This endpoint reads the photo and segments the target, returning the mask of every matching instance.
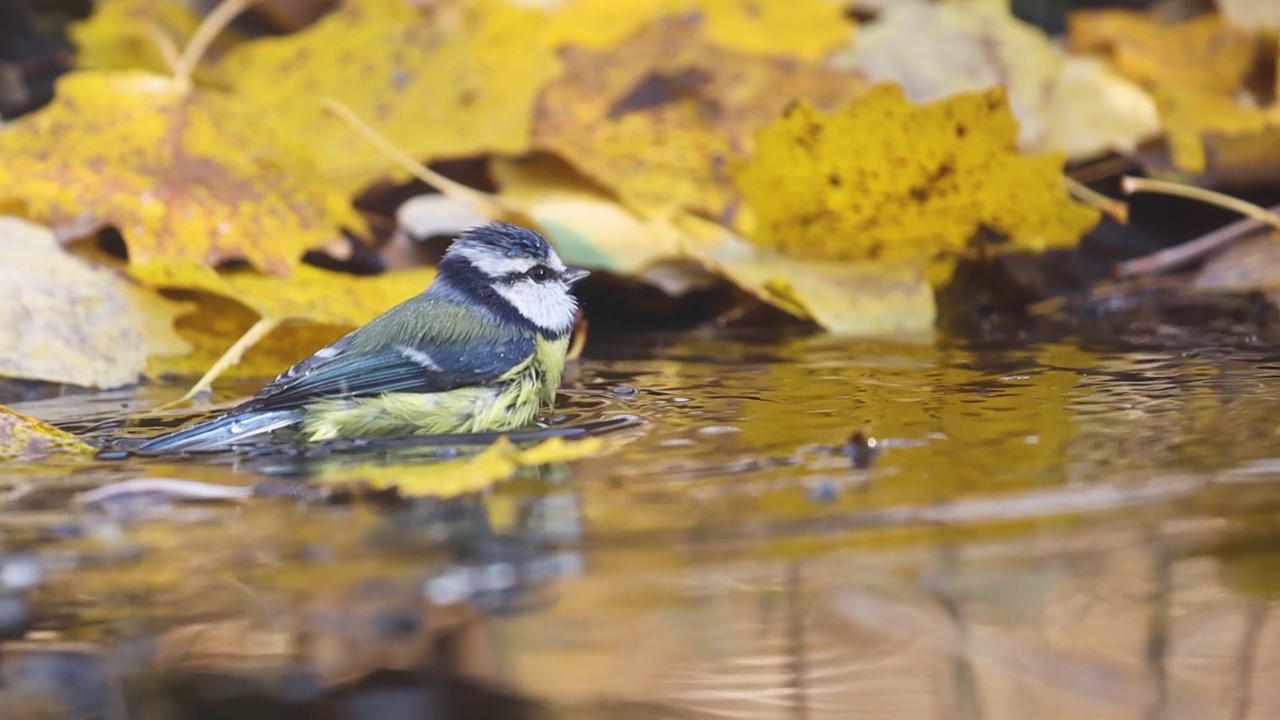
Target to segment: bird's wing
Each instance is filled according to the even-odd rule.
[[[241,412],[294,408],[325,397],[377,395],[392,392],[437,392],[492,382],[530,356],[535,350],[536,339],[525,333],[479,328],[477,318],[458,304],[437,299],[424,299],[417,303],[397,308],[398,315],[386,315],[299,363],[262,389],[256,396],[235,410]],[[426,322],[412,313],[427,313],[430,321]]]

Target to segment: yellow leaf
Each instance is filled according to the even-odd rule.
[[[288,36],[244,44],[229,54],[223,67],[233,85],[252,106],[271,117],[280,119],[312,148],[322,175],[351,192],[382,176],[401,176],[398,167],[321,109],[321,101],[329,97],[345,104],[397,147],[422,160],[490,153],[520,153],[528,148],[533,104],[537,92],[561,67],[554,54],[542,41],[540,30],[546,16],[501,0],[434,4],[427,10],[402,0],[350,0],[310,28]]]
[[[615,200],[554,157],[540,155],[522,160],[494,159],[489,166],[503,198],[517,202],[528,216],[553,243],[567,263],[593,269],[597,269],[628,277],[638,276],[653,264],[676,257],[681,253],[680,232],[662,219],[645,219],[619,205]]]
[[[1069,200],[1063,185],[1061,156],[1022,157],[1016,150],[1016,124],[999,89],[961,95],[923,107],[913,106],[896,86],[882,85],[840,111],[826,115],[804,102],[793,106],[781,119],[757,135],[757,155],[737,168],[736,179],[759,223],[753,240],[797,259],[830,260],[928,261],[944,254],[964,252],[974,235],[983,227],[1006,236],[1015,247],[1035,250],[1072,245],[1098,221],[1098,212]]]
[[[694,256],[751,294],[802,319],[811,320],[833,334],[851,336],[873,336],[931,333],[936,320],[936,309],[933,290],[918,266],[871,262],[819,262],[795,260],[762,250],[708,222],[692,216],[681,217],[681,225],[706,241],[697,245]]]
[[[1069,16],[1068,32],[1071,50],[1080,53],[1103,53],[1109,56],[1121,73],[1133,80],[1150,85],[1174,84],[1229,95],[1242,87],[1261,45],[1258,33],[1231,26],[1218,15],[1207,14],[1172,23],[1163,22],[1156,16],[1129,10],[1077,10]]]
[[[0,217],[0,283],[7,299],[0,304],[0,375],[98,388],[112,388],[135,384],[146,370],[148,359],[186,354],[188,346],[173,329],[173,321],[185,308],[129,281],[117,273],[66,253],[49,230],[16,218]]]
[[[1275,147],[1274,133],[1280,132],[1280,112],[1244,106],[1228,96],[1185,86],[1169,85],[1156,88],[1156,96],[1165,126],[1170,156],[1174,166],[1185,176],[1196,176],[1209,170],[1209,160],[1205,144],[1215,138],[1255,138],[1259,148],[1239,160],[1257,160]],[[1230,167],[1219,158],[1214,170],[1229,171]]]
[[[549,439],[522,451],[504,436],[476,456],[427,464],[420,463],[340,467],[324,471],[319,478],[321,482],[332,483],[365,482],[375,489],[396,488],[402,495],[412,497],[449,497],[481,490],[514,474],[519,468],[571,461],[598,453],[606,446],[602,438],[591,438],[570,442],[558,437]]]
[[[912,102],[925,103],[1002,84],[1019,124],[1019,146],[1027,151],[1062,150],[1070,157],[1086,157],[1109,150],[1131,151],[1141,139],[1158,135],[1160,128],[1154,102],[1141,88],[1113,73],[1104,63],[1092,58],[1067,58],[1039,28],[1012,17],[1007,0],[951,0],[947,2],[902,1],[890,4],[860,35],[850,49],[832,57],[831,65],[859,70],[872,82],[892,81],[900,85]]]
[[[341,226],[356,227],[361,222],[345,197],[319,182],[303,150],[230,97],[216,92],[183,92],[168,78],[141,72],[79,72],[61,78],[53,104],[0,132],[0,194],[25,201],[28,215],[52,226],[61,237],[79,237],[102,225],[115,225],[125,238],[132,264],[201,266],[240,258],[263,270],[286,275],[306,251],[337,238]]]
[[[196,348],[194,353],[181,358],[168,358],[149,366],[153,373],[188,376],[201,374],[261,317],[288,321],[248,351],[240,364],[227,373],[227,377],[251,377],[272,376],[399,303],[425,290],[436,273],[433,268],[420,268],[364,277],[301,265],[289,278],[278,278],[247,272],[148,277],[157,287],[204,291],[190,296],[199,303],[194,313],[179,319],[176,330]]]
[[[68,32],[76,48],[75,63],[80,69],[109,70],[138,69],[167,74],[170,69],[158,46],[154,32],[164,33],[180,49],[202,20],[189,4],[180,0],[99,0],[93,7],[93,13],[88,19],[72,24]]]
[[[40,421],[0,406],[0,459],[25,458],[44,455],[54,452],[81,454],[94,453],[94,449],[71,434]]]
[[[817,61],[834,47],[848,39],[854,28],[839,3],[822,0],[792,0],[786,3],[745,0],[567,0],[557,6],[547,31],[548,41],[555,46],[570,45],[596,50],[611,48],[656,19],[698,13],[704,18],[707,40],[722,47],[744,53],[792,57]]]
[[[795,97],[807,98],[820,107],[835,106],[860,93],[862,85],[854,75],[796,61],[755,57],[717,47],[706,40],[696,19],[657,23],[614,49],[599,52],[570,48],[563,53],[567,71],[547,87],[540,99],[534,131],[536,147],[559,154],[585,175],[617,193],[626,204],[647,214],[662,214],[672,209],[689,208],[717,217],[730,206],[734,193],[724,166],[727,160],[750,148],[752,130],[771,122]]]

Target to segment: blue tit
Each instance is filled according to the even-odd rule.
[[[466,231],[448,249],[429,288],[286,370],[253,397],[215,419],[151,439],[136,448],[143,452],[210,451],[289,427],[298,427],[308,440],[503,431],[529,425],[543,406],[551,406],[564,371],[569,337],[576,321],[577,304],[570,288],[589,273],[566,265],[545,239],[535,232],[505,223],[493,223]]]

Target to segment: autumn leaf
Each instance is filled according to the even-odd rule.
[[[687,214],[679,219],[679,225],[690,237],[691,255],[754,296],[802,319],[814,322],[833,334],[849,336],[917,335],[931,333],[936,321],[936,309],[933,290],[918,265],[869,262],[796,260],[760,248],[712,223]]]
[[[0,376],[111,389],[137,383],[151,359],[183,356],[189,348],[173,329],[174,319],[186,309],[183,304],[167,300],[112,271],[66,253],[49,230],[16,218],[0,217],[0,287],[4,288],[6,301],[0,304]]]
[[[828,114],[801,102],[757,136],[757,154],[737,168],[736,179],[759,224],[752,238],[761,245],[797,259],[905,261],[924,260],[963,252],[981,227],[1006,237],[1012,247],[1035,250],[1072,245],[1098,221],[1098,212],[1069,200],[1062,183],[1062,156],[1022,157],[1017,150],[1017,125],[999,89],[961,95],[922,107],[912,105],[897,86],[883,85],[841,110]]]
[[[420,462],[409,464],[363,465],[328,468],[321,473],[319,480],[326,483],[366,483],[374,489],[396,488],[401,495],[411,497],[449,497],[482,490],[513,475],[520,468],[567,462],[599,453],[607,446],[603,438],[589,438],[573,441],[558,437],[551,438],[526,449],[521,449],[504,436],[473,457],[442,461],[424,465]]]
[[[160,48],[156,33],[162,33],[179,46],[190,37],[202,20],[189,4],[180,0],[100,0],[93,5],[93,14],[87,19],[69,26],[69,35],[76,47],[75,65],[81,69],[104,70],[146,70],[157,73],[168,73],[171,69]]]
[[[854,28],[838,3],[821,0],[795,0],[785,3],[744,0],[567,0],[553,6],[553,15],[546,31],[547,41],[556,46],[574,46],[595,50],[610,49],[647,25],[661,18],[699,15],[706,19],[706,36],[708,41],[726,49],[748,54],[783,56],[815,61],[849,38]]]
[[[561,66],[539,33],[545,15],[502,0],[418,5],[400,0],[350,0],[311,27],[291,35],[244,44],[229,54],[222,68],[246,103],[286,125],[310,146],[323,177],[352,192],[380,177],[401,174],[395,163],[371,149],[347,127],[322,112],[321,102],[328,97],[343,103],[396,146],[421,161],[488,153],[521,153],[529,147],[533,101],[541,86],[558,72]]]
[[[936,101],[961,92],[982,90],[999,84],[1004,87],[1019,125],[1019,147],[1034,152],[1061,150],[1076,159],[1111,150],[1132,152],[1140,140],[1157,135],[1161,131],[1154,101],[1141,87],[1121,77],[1097,59],[1068,57],[1038,28],[1013,17],[1006,0],[954,0],[942,3],[907,1],[890,4],[859,36],[850,48],[832,57],[831,65],[858,71],[874,82],[896,82],[915,104]]]
[[[79,454],[93,453],[94,449],[74,436],[36,419],[24,415],[0,405],[0,459],[28,458],[41,456],[56,452]]]
[[[1238,181],[1241,175],[1261,170],[1263,175],[1272,174],[1280,157],[1277,153],[1277,141],[1280,137],[1280,113],[1274,108],[1262,109],[1242,104],[1232,97],[1191,87],[1169,85],[1156,88],[1156,95],[1166,130],[1167,144],[1174,177],[1195,178],[1212,171],[1220,182],[1233,175]]]
[[[233,98],[216,92],[186,91],[169,78],[141,72],[79,72],[61,78],[53,104],[1,131],[0,194],[24,201],[27,215],[52,227],[62,239],[83,236],[104,225],[115,225],[124,237],[135,273],[144,279],[159,266],[207,267],[240,258],[265,271],[286,275],[299,262],[304,251],[337,239],[341,226],[356,227],[360,221],[345,198],[318,181],[304,151]]]
[[[367,276],[333,272],[302,264],[286,279],[249,272],[235,272],[150,278],[158,287],[199,292],[182,295],[196,303],[195,311],[177,321],[177,332],[192,344],[196,351],[183,357],[167,357],[148,366],[154,374],[190,376],[203,374],[229,347],[258,321],[267,318],[280,324],[246,353],[243,361],[229,371],[226,377],[257,377],[274,375],[394,306],[425,290],[435,275],[434,268],[426,267]]]
[[[752,131],[772,121],[796,97],[806,98],[819,107],[832,107],[857,95],[863,86],[853,75],[799,62],[753,56],[723,49],[708,42],[698,19],[660,21],[613,49],[595,52],[571,47],[563,53],[567,71],[548,86],[539,101],[534,131],[536,147],[560,155],[588,177],[617,193],[630,206],[646,214],[660,214],[677,208],[690,208],[717,217],[729,207],[735,194],[724,166],[728,159],[749,150]]]
[[[554,157],[541,155],[518,160],[502,159],[491,160],[490,167],[502,198],[518,205],[552,242],[567,263],[628,277],[639,277],[654,264],[681,255],[681,234],[669,222],[655,218],[641,218]]]
[[[1070,49],[1077,53],[1099,53],[1109,57],[1122,74],[1145,85],[1177,85],[1228,95],[1241,88],[1253,65],[1261,41],[1257,33],[1233,26],[1216,14],[1206,14],[1175,22],[1164,22],[1154,15],[1128,10],[1078,10],[1069,16],[1068,33]]]

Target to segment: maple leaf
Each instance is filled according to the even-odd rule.
[[[1017,151],[1017,125],[1000,89],[963,94],[925,106],[912,105],[897,86],[885,84],[837,112],[826,114],[803,102],[791,108],[781,119],[758,134],[756,156],[736,167],[736,179],[759,224],[752,237],[759,244],[798,259],[926,260],[963,251],[981,227],[1007,237],[1012,247],[1036,250],[1072,245],[1099,220],[1099,213],[1069,199],[1061,175],[1063,156],[1053,154],[1026,158]]]
[[[305,153],[256,114],[221,93],[189,90],[169,78],[138,71],[100,72],[71,73],[60,80],[54,103],[0,131],[0,189],[0,194],[23,202],[27,216],[51,227],[63,239],[82,237],[105,225],[115,226],[123,235],[136,276],[144,278],[157,267],[169,264],[211,266],[230,260],[245,260],[263,271],[286,275],[300,260],[303,252],[338,239],[341,226],[355,227],[361,222],[345,197],[318,181]]]
[[[400,173],[398,167],[320,109],[326,97],[343,103],[399,149],[422,161],[494,152],[516,154],[528,149],[533,101],[540,87],[560,70],[560,64],[539,33],[544,14],[498,0],[483,0],[462,4],[441,3],[428,10],[402,0],[350,0],[308,29],[288,36],[246,43],[230,53],[221,67],[240,95],[255,108],[285,123],[310,144],[322,175],[352,192],[378,178]]]
[[[772,121],[794,98],[806,98],[819,107],[835,106],[857,95],[864,86],[853,74],[787,60],[757,57],[723,49],[706,41],[699,18],[660,21],[614,49],[598,52],[569,48],[563,55],[568,70],[547,87],[539,102],[535,127],[535,146],[562,156],[588,177],[615,191],[630,206],[655,215],[682,206],[716,216],[729,207],[735,194],[724,164],[750,147],[752,131]]]

